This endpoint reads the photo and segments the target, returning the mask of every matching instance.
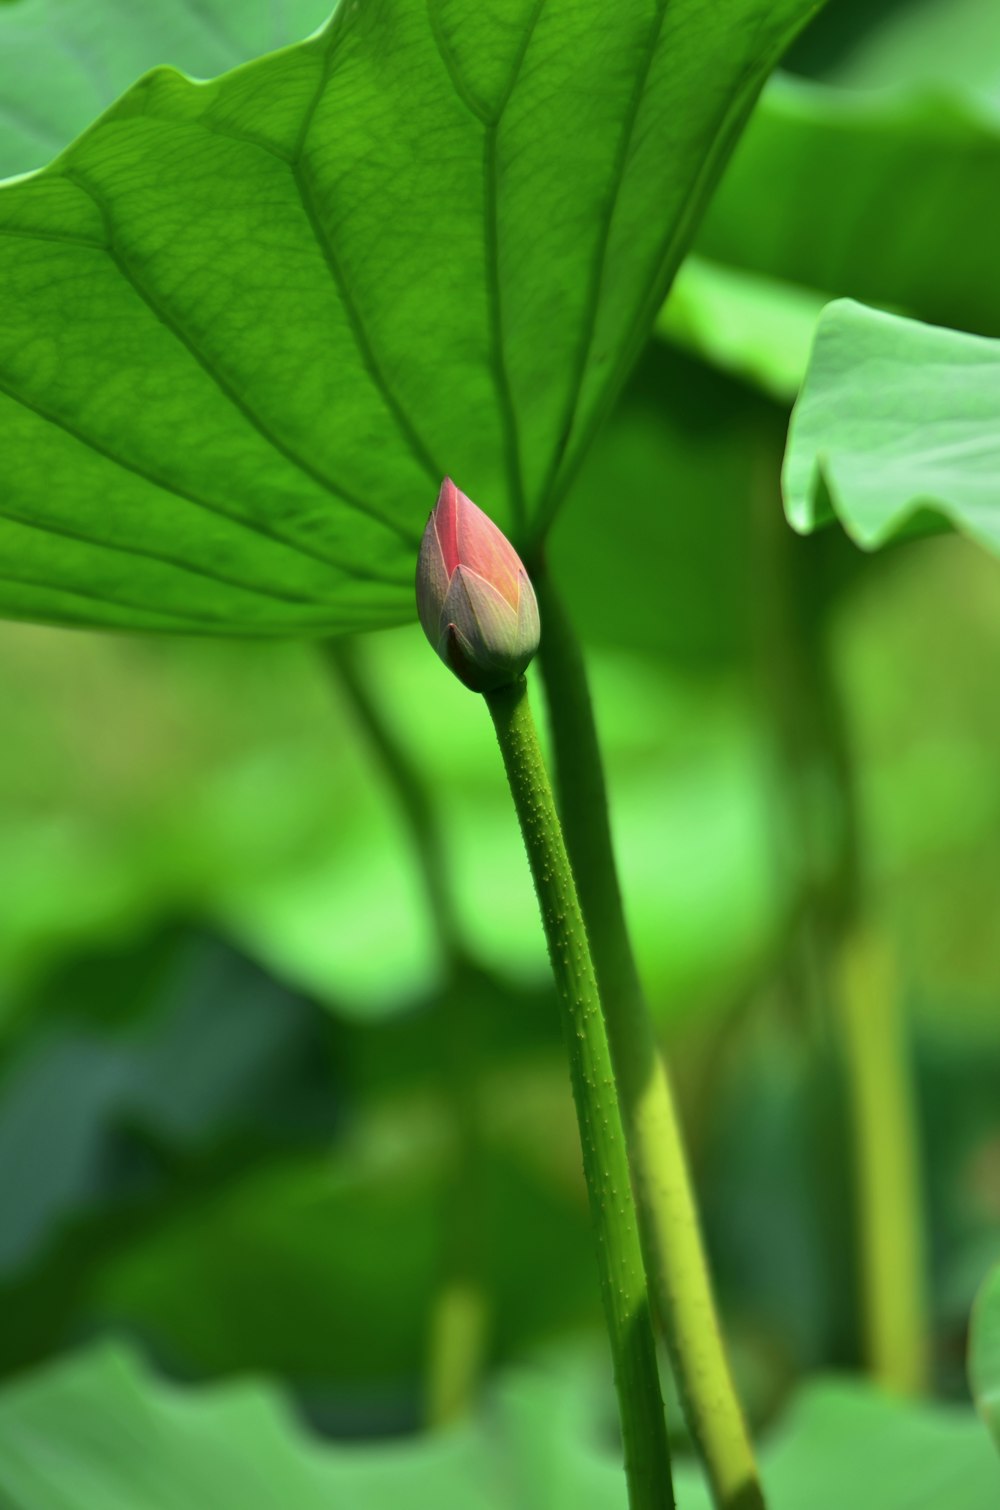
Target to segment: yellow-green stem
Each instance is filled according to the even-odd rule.
[[[867,1355],[870,1370],[882,1385],[900,1394],[918,1394],[926,1388],[928,1375],[927,1308],[917,1129],[901,1014],[896,966],[888,940],[872,930],[856,927],[841,950],[835,993],[840,1015],[851,1099]]]
[[[538,898],[556,986],[561,1002],[597,1251],[602,1297],[613,1359],[631,1510],[671,1510],[674,1504],[669,1455],[645,1273],[616,1084],[603,1013],[575,883],[534,726],[524,680],[486,695],[523,835]]]
[[[664,1059],[659,1049],[628,936],[612,843],[603,766],[581,647],[545,569],[534,573],[542,620],[541,663],[549,709],[558,780],[560,810],[590,938],[620,1088],[650,1284],[668,1346],[688,1426],[704,1464],[716,1505],[722,1510],[762,1510],[764,1503],[752,1447],[725,1353],[674,1099]]]

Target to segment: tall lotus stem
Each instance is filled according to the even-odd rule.
[[[563,1019],[589,1199],[596,1236],[601,1291],[614,1368],[631,1510],[671,1510],[674,1504],[670,1461],[647,1288],[621,1113],[604,1017],[575,883],[534,726],[523,673],[539,644],[539,623],[534,591],[517,554],[491,520],[446,479],[422,540],[417,579],[418,608],[423,627],[436,651],[468,687],[484,693],[496,731],[535,884]]]

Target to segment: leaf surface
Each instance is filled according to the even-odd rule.
[[[793,526],[804,534],[836,516],[859,546],[873,550],[894,537],[952,526],[995,554],[1000,554],[1000,352],[998,342],[878,312],[846,300],[829,304],[821,318],[803,389],[792,416],[783,476],[786,513]]]
[[[869,57],[863,42],[856,59],[860,79],[879,90],[838,87],[855,81],[850,62],[832,70],[837,85],[777,74],[769,81],[706,213],[693,254],[681,270],[656,324],[657,335],[754,384],[784,405],[800,386],[819,308],[833,297],[852,297],[937,323],[1000,335],[1000,285],[994,272],[1000,255],[1000,214],[994,188],[1000,169],[1000,110],[974,84],[1000,64],[988,38],[977,38],[974,60],[966,27],[965,51],[942,45],[942,31],[962,38],[962,25],[947,5],[931,4],[917,12],[899,11],[899,28],[875,22]],[[808,30],[795,51],[827,65],[843,56],[844,13],[833,8]],[[850,40],[857,40],[857,17],[847,15]]]
[[[798,393],[805,371],[818,317],[825,302],[822,293],[692,255],[683,264],[656,323],[656,333],[669,342],[696,355],[712,365],[747,382],[782,404],[790,403]]]
[[[874,304],[891,305],[933,322],[1000,336],[1000,199],[995,190],[1000,167],[1000,110],[969,92],[941,83],[861,93],[779,75],[772,79],[735,151],[698,234],[697,251],[710,260],[822,291],[829,298],[847,296]]]
[[[9,615],[106,626],[251,634],[330,632],[411,618],[413,561],[420,527],[445,471],[522,540],[545,529],[595,430],[617,394],[691,236],[700,210],[764,76],[815,0],[674,0],[607,7],[594,0],[530,0],[484,6],[461,0],[372,0],[342,7],[320,36],[200,85],[164,68],[146,76],[49,168],[0,190],[0,270],[7,294],[0,317],[0,432],[6,467],[0,534],[0,610]]]
[[[162,1510],[237,1503],[246,1510],[293,1504],[297,1510],[380,1510],[389,1503],[404,1510],[625,1510],[625,1487],[600,1410],[601,1384],[572,1357],[560,1366],[509,1375],[495,1391],[491,1409],[461,1427],[428,1437],[376,1444],[324,1445],[309,1439],[273,1390],[257,1383],[228,1384],[207,1390],[180,1389],[158,1380],[132,1352],[106,1345],[9,1384],[0,1397],[0,1487],[21,1510],[132,1510],[139,1504]],[[940,1510],[944,1505],[993,1510],[1000,1474],[984,1433],[968,1411],[895,1403],[857,1385],[823,1383],[804,1390],[763,1458],[765,1480],[774,1510],[838,1510],[847,1501],[858,1510]],[[686,1510],[706,1510],[709,1498],[686,1464],[677,1473],[678,1503]]]

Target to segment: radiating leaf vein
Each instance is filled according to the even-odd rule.
[[[368,501],[348,492],[290,446],[258,414],[230,382],[213,359],[199,347],[178,316],[172,313],[141,279],[115,244],[114,228],[109,209],[101,194],[76,170],[66,170],[63,174],[89,197],[102,215],[107,231],[109,244],[105,250],[120,274],[159,322],[189,353],[223,395],[240,413],[248,424],[275,450],[301,472],[343,504],[372,518],[393,532],[409,546],[415,543],[416,535]]]
[[[129,472],[158,489],[211,514],[218,516],[263,538],[271,540],[323,565],[387,585],[401,585],[400,579],[371,568],[360,567],[313,550],[304,543],[287,536],[272,527],[185,489],[175,482],[157,475],[111,449],[73,425],[63,417],[45,409],[20,393],[6,380],[0,380],[0,393],[46,422],[61,430],[73,439],[112,464]]]

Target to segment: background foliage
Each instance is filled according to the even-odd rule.
[[[298,1503],[542,1505],[619,1504],[601,1359],[588,1341],[598,1317],[573,1121],[533,898],[482,709],[446,677],[409,626],[370,636],[360,648],[366,673],[439,800],[467,947],[479,966],[453,997],[404,835],[349,705],[314,645],[162,640],[4,624],[0,633],[0,844],[0,1306],[0,1487],[18,1507],[223,1504],[237,1470],[253,1491]],[[834,530],[798,541],[781,518],[778,475],[788,411],[823,299],[843,295],[995,337],[1000,41],[977,6],[831,3],[769,86],[709,209],[692,259],[599,438],[571,482],[548,549],[591,653],[627,902],[646,983],[676,1068],[728,1333],[777,1504],[994,1504],[996,1463],[969,1407],[964,1361],[968,1309],[1000,1247],[999,786],[1000,567],[964,540],[941,536],[866,557]],[[913,1408],[870,1398],[862,1385],[804,1383],[812,1373],[860,1369],[863,1350],[842,1072],[824,1026],[827,917],[837,909],[846,811],[861,842],[857,887],[897,956],[916,1087],[924,1174],[935,1404]],[[38,167],[153,63],[208,76],[320,25],[324,6],[163,5],[157,13],[16,0],[0,9],[0,150],[8,173]],[[418,1435],[430,1314],[446,1267],[459,1131],[446,1067],[456,1020],[463,1022],[481,1145],[475,1210],[486,1321],[482,1412],[448,1435]],[[467,467],[505,498],[502,445],[484,463],[470,434]],[[405,481],[417,530],[431,483],[415,468]],[[38,507],[55,508],[54,462],[38,475]],[[160,79],[162,98],[187,99],[188,87]],[[680,1504],[701,1503],[690,1476]]]

